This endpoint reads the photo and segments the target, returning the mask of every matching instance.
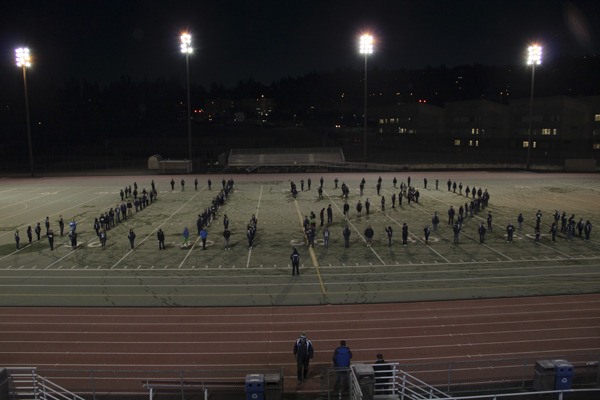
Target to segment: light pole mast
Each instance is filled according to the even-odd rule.
[[[542,47],[538,45],[532,45],[528,47],[528,53],[527,64],[532,66],[531,90],[530,95],[529,113],[528,128],[528,136],[527,159],[527,163],[526,167],[529,171],[531,163],[531,149],[533,145],[532,140],[532,134],[531,130],[532,122],[533,100],[534,90],[535,66],[541,64],[542,52]]]
[[[181,42],[181,52],[185,54],[186,64],[186,75],[187,97],[187,119],[188,141],[188,145],[189,159],[193,167],[192,152],[192,146],[191,123],[191,117],[190,84],[189,61],[189,55],[193,53],[193,49],[191,45],[191,35],[188,33],[183,33],[180,38]]]
[[[31,66],[31,61],[30,52],[28,48],[18,48],[15,50],[16,60],[16,65],[22,68],[24,87],[25,108],[26,112],[26,118],[27,134],[28,142],[29,162],[29,166],[30,174],[33,178],[34,174],[34,166],[31,135],[30,118],[28,95],[26,72],[27,68]]]
[[[364,127],[363,150],[363,161],[367,163],[367,99],[368,95],[367,76],[367,61],[368,55],[373,53],[373,44],[374,38],[369,34],[363,34],[360,38],[359,48],[359,52],[364,55],[364,116],[363,114],[364,122]]]

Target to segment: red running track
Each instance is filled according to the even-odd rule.
[[[333,351],[341,339],[346,339],[354,355],[353,362],[374,362],[376,353],[382,352],[388,362],[400,362],[401,368],[431,383],[442,384],[448,379],[448,363],[469,361],[455,369],[453,380],[472,379],[475,374],[485,379],[496,379],[513,372],[517,358],[530,360],[554,358],[569,354],[598,355],[600,351],[600,294],[410,303],[282,307],[182,308],[0,308],[0,356],[4,367],[38,367],[41,374],[77,377],[78,383],[62,378],[61,383],[76,392],[89,390],[89,375],[96,375],[93,389],[101,391],[143,392],[140,382],[147,377],[166,376],[177,377],[177,370],[244,370],[250,373],[272,368],[283,368],[287,390],[319,390],[319,372],[330,366]],[[295,362],[292,355],[293,343],[301,332],[306,332],[316,351],[308,383],[299,388],[295,381]],[[496,361],[490,371],[482,372],[489,359],[514,359],[510,361]],[[74,372],[50,373],[57,370],[84,371],[80,374]],[[172,371],[166,374],[155,371]]]

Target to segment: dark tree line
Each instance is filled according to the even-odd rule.
[[[60,155],[66,149],[92,156],[109,152],[112,156],[127,157],[132,154],[129,147],[120,143],[147,143],[149,139],[170,139],[174,133],[184,136],[186,90],[184,82],[175,77],[137,80],[124,76],[116,82],[104,85],[93,82],[70,80],[60,84],[37,82],[34,76],[30,80],[30,100],[32,131],[35,153],[51,158]],[[274,111],[269,117],[269,124],[314,126],[329,125],[332,120],[361,121],[364,93],[364,71],[342,69],[334,71],[312,72],[296,77],[288,76],[266,85],[251,79],[240,81],[233,87],[227,88],[215,82],[208,88],[192,85],[192,108],[203,108],[210,99],[229,99],[234,104],[263,95],[274,100]],[[449,68],[444,66],[412,70],[385,70],[371,67],[368,72],[369,106],[416,102],[422,100],[441,107],[445,102],[483,98],[502,103],[529,96],[531,77],[530,69],[526,65],[499,67],[469,65]],[[600,94],[600,56],[589,56],[581,58],[564,57],[536,68],[535,96],[567,95],[574,97]],[[16,81],[1,94],[0,122],[5,140],[0,146],[0,156],[5,160],[27,157],[22,84]],[[206,119],[196,118],[195,124],[211,125]],[[247,122],[253,121],[253,115],[248,115]]]

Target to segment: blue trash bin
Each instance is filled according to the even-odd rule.
[[[555,386],[554,390],[570,390],[572,386],[573,376],[574,373],[572,364],[565,360],[553,360],[556,369]]]
[[[265,400],[265,384],[264,374],[246,374],[245,386],[246,400]]]

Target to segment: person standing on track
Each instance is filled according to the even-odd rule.
[[[296,358],[297,368],[297,378],[298,382],[302,382],[302,381],[307,379],[308,373],[308,369],[310,361],[314,355],[314,349],[311,341],[307,339],[306,334],[302,333],[298,339],[295,342],[293,350],[293,353]]]

